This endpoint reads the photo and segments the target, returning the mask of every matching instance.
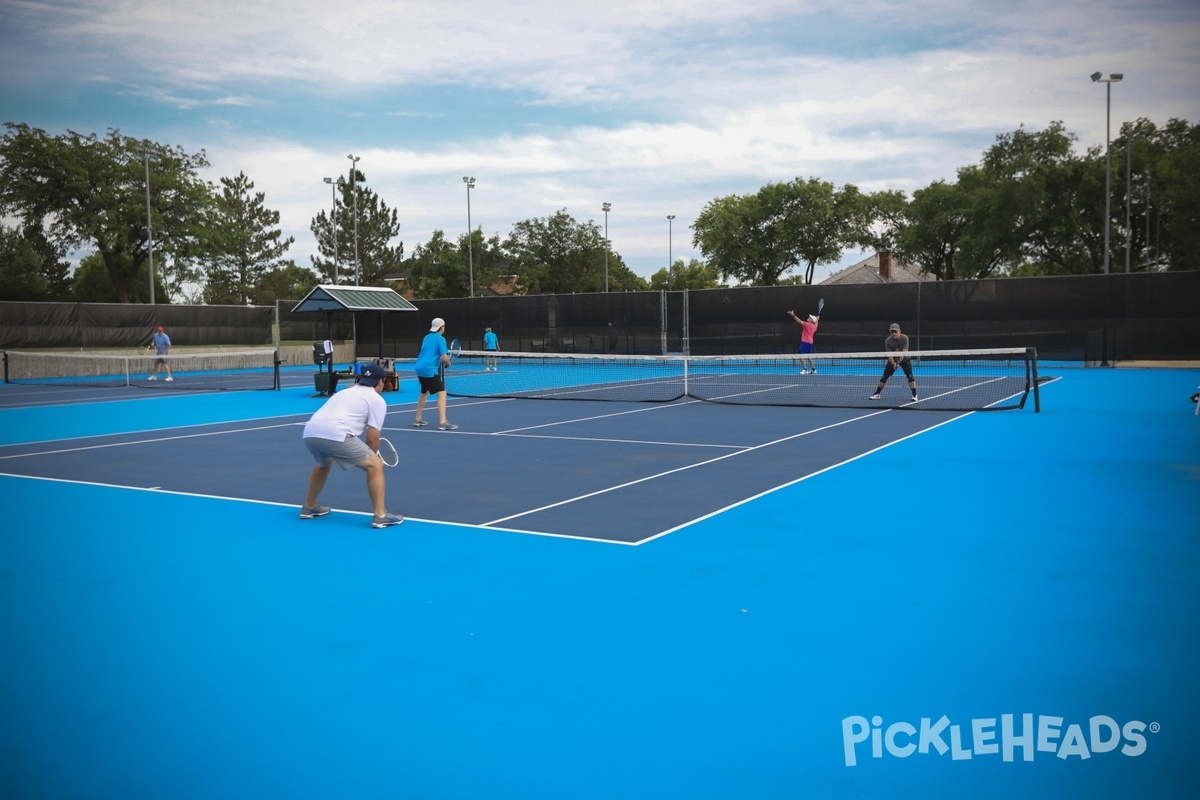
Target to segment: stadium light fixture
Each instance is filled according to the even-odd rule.
[[[464,176],[462,179],[466,186],[467,200],[468,222],[467,240],[468,244],[469,286],[469,297],[474,298],[473,265],[473,255],[471,213],[470,206],[470,193],[475,184],[475,177]]]
[[[608,235],[608,215],[611,209],[611,203],[605,202],[601,205],[605,216],[605,293],[609,292],[609,255],[610,245]]]
[[[1113,83],[1120,82],[1123,78],[1123,73],[1110,73],[1106,79],[1101,72],[1095,72],[1090,77],[1093,82],[1106,84],[1106,169],[1105,202],[1104,264],[1104,273],[1108,274],[1110,270],[1111,187],[1111,156],[1110,139],[1111,117],[1111,87]]]
[[[355,275],[355,285],[360,285],[360,281],[361,275],[358,245],[358,220],[356,183],[357,162],[361,159],[351,154],[346,157],[352,162],[350,183],[353,201],[354,225],[353,229],[354,243]]]
[[[337,189],[342,184],[341,177],[336,181],[330,177],[326,177],[322,180],[331,186],[332,210],[332,221],[331,225],[333,240],[333,284],[338,284],[338,258],[337,235],[337,201],[336,197]]]
[[[668,276],[668,292],[671,288],[671,278],[673,270],[673,221],[676,215],[668,215],[667,218],[669,222],[669,251]]]

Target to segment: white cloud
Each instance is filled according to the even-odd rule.
[[[1096,69],[1126,72],[1127,79],[1114,90],[1114,119],[1193,117],[1199,104],[1200,10],[1185,0],[1158,0],[1133,6],[1111,0],[1083,3],[869,0],[851,5],[831,0],[663,0],[444,2],[233,0],[92,0],[51,4],[8,1],[4,7],[13,22],[0,33],[0,98],[38,95],[37,102],[5,102],[16,122],[97,130],[113,127],[210,154],[212,179],[245,171],[282,214],[285,232],[297,237],[291,255],[306,265],[312,245],[307,223],[330,199],[321,177],[345,172],[347,151],[360,155],[371,186],[400,211],[408,248],[439,227],[452,236],[466,229],[462,174],[476,175],[472,221],[503,236],[514,222],[566,208],[579,219],[601,218],[600,202],[614,203],[609,225],[615,248],[643,274],[666,264],[666,213],[677,214],[672,249],[678,257],[692,256],[687,226],[707,201],[724,194],[752,192],[765,182],[811,176],[864,188],[913,190],[975,161],[1000,132],[1062,120],[1087,146],[1104,140],[1104,98],[1086,76]],[[126,102],[118,108],[82,111],[70,88],[83,82]],[[349,97],[329,124],[295,112],[317,99]],[[497,103],[464,122],[462,113],[489,101]]]

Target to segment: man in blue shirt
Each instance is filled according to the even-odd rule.
[[[160,324],[152,335],[151,345],[155,351],[156,357],[153,367],[153,371],[147,380],[156,381],[160,370],[165,368],[167,382],[172,382],[173,378],[167,356],[171,348],[171,340]]]
[[[430,330],[424,337],[415,365],[415,370],[420,386],[420,391],[413,423],[413,427],[423,427],[428,424],[423,418],[423,412],[426,401],[430,394],[436,394],[439,419],[439,430],[455,430],[458,426],[448,421],[446,417],[446,391],[441,372],[442,368],[450,363],[447,344],[444,337],[445,321],[439,317],[432,321]]]
[[[499,345],[497,336],[489,326],[485,331],[483,338],[484,351],[492,353],[499,351]],[[494,355],[485,355],[485,371],[498,371],[498,358]]]

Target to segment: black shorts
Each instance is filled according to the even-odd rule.
[[[421,390],[420,394],[437,394],[445,390],[444,384],[440,376],[436,375],[431,377],[421,376],[417,376]]]
[[[910,358],[904,357],[899,360],[899,367],[904,373],[907,379],[911,382],[915,381]],[[886,362],[882,378],[885,382],[897,370],[890,359]]]

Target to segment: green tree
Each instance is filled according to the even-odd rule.
[[[966,222],[966,208],[958,185],[936,181],[928,186],[914,192],[906,212],[905,221],[899,230],[895,245],[897,257],[942,281],[955,278],[955,259]]]
[[[1143,120],[1128,129],[1137,155],[1140,149],[1144,155],[1134,161],[1143,163],[1133,178],[1133,196],[1140,200],[1140,213],[1134,217],[1134,234],[1143,263],[1148,267],[1172,270],[1196,269],[1196,253],[1200,251],[1200,125],[1190,125],[1184,120],[1172,119],[1160,130]],[[1144,234],[1147,214],[1151,223],[1149,237]],[[1121,206],[1114,197],[1114,209]]]
[[[71,297],[75,302],[106,303],[119,303],[116,289],[112,283],[108,264],[100,253],[93,252],[86,255],[81,259],[73,277]],[[147,303],[149,298],[148,281],[145,263],[141,273],[136,276],[131,291],[131,303]],[[169,304],[170,300],[161,276],[156,275],[156,298],[162,298],[161,302]],[[131,259],[130,254],[122,253],[115,257],[119,259]]]
[[[716,268],[700,260],[694,258],[685,263],[682,259],[677,259],[671,267],[669,274],[666,268],[660,269],[651,276],[648,288],[654,290],[698,290],[716,288],[720,285],[719,276]]]
[[[0,299],[20,300],[71,301],[72,281],[69,262],[64,259],[64,253],[47,240],[41,225],[26,224],[20,229],[0,225]]]
[[[417,245],[405,263],[406,287],[415,299],[423,299],[466,296],[468,280],[465,247],[461,249],[454,243],[447,240],[442,230],[434,229],[428,242]]]
[[[556,293],[595,292],[604,290],[605,241],[601,230],[594,221],[579,223],[564,208],[548,218],[532,219],[516,223],[503,246],[512,266],[512,273],[518,275],[518,288],[529,293],[551,292]],[[609,251],[610,288],[612,280],[614,257]]]
[[[42,272],[43,261],[34,245],[18,230],[0,224],[0,301],[34,301],[50,299],[50,283]]]
[[[289,260],[265,273],[251,296],[251,304],[260,306],[273,304],[279,300],[300,300],[318,285],[318,276],[310,269],[298,265],[293,261]]]
[[[399,234],[400,228],[397,211],[388,207],[379,196],[365,185],[365,173],[352,167],[352,175],[337,178],[336,227],[333,223],[334,210],[318,212],[309,225],[317,241],[319,256],[311,256],[313,266],[323,282],[334,284],[335,254],[334,243],[336,238],[336,254],[337,284],[377,286],[387,285],[387,277],[399,274],[404,268],[404,245],[402,241],[395,245],[390,244]],[[357,242],[358,265],[354,262]]]
[[[904,192],[896,190],[886,190],[855,198],[857,209],[851,224],[853,231],[851,244],[863,249],[892,252],[897,249],[900,232],[904,226],[907,218],[908,200]]]
[[[284,238],[278,227],[280,213],[265,206],[265,192],[253,192],[254,184],[244,173],[239,173],[235,178],[221,178],[222,190],[213,203],[205,232],[205,243],[201,257],[206,278],[203,296],[205,303],[242,305],[252,302],[260,293],[261,285],[268,274],[285,266],[282,256],[294,241],[293,237]]]
[[[693,225],[693,243],[716,269],[722,280],[731,279],[741,283],[764,286],[777,285],[788,270],[803,265],[806,284],[812,282],[816,266],[836,262],[841,256],[844,247],[866,236],[866,207],[857,188],[851,185],[838,189],[831,183],[815,179],[803,180],[798,178],[790,182],[766,184],[754,195],[732,195],[717,199],[707,204]]]
[[[0,211],[18,216],[26,225],[44,225],[47,240],[63,253],[90,243],[103,261],[118,302],[132,302],[138,273],[144,276],[150,250],[146,218],[146,186],[144,153],[150,153],[150,199],[155,256],[170,257],[173,253],[185,251],[196,241],[210,189],[195,175],[198,169],[209,165],[203,152],[193,154],[144,140],[135,140],[110,129],[104,138],[72,132],[55,137],[24,124],[5,123],[7,130],[0,142]]]

